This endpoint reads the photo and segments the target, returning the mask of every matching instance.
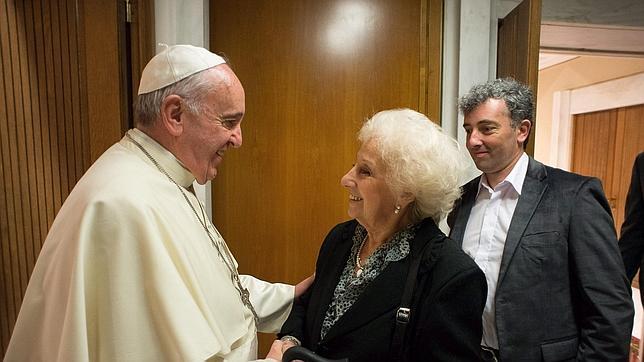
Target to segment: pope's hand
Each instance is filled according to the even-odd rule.
[[[313,282],[315,278],[315,272],[314,274],[310,276],[298,283],[295,287],[295,298],[297,298],[301,296],[310,286]]]
[[[282,359],[283,351],[284,351],[289,348],[284,348],[283,346],[285,343],[280,340],[275,340],[271,346],[271,347],[266,357],[266,359],[273,359],[277,361],[281,361]]]

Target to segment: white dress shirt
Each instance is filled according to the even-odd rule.
[[[486,304],[482,317],[483,325],[482,345],[493,348],[498,350],[498,340],[495,319],[495,306],[494,302],[502,257],[506,238],[513,214],[519,198],[527,171],[529,157],[524,153],[517,162],[508,176],[494,188],[490,187],[484,174],[480,180],[478,193],[465,229],[463,241],[463,250],[474,259],[477,264],[486,275],[488,290]]]

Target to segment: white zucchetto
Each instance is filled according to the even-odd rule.
[[[138,95],[155,91],[177,82],[191,75],[227,62],[223,58],[203,48],[190,45],[178,45],[168,46],[164,44],[166,48],[151,59],[143,70],[138,91]]]

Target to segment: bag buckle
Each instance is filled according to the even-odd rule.
[[[405,324],[409,322],[410,318],[410,309],[408,308],[400,307],[397,311],[396,316],[396,320],[397,322]]]

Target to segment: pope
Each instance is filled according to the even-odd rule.
[[[207,217],[203,207],[192,191],[193,181],[202,184],[214,178],[226,152],[242,145],[241,123],[245,110],[245,93],[240,81],[223,58],[202,48],[185,45],[169,46],[150,61],[142,73],[136,106],[136,126],[101,156],[78,182],[62,206],[47,236],[31,277],[4,361],[81,361],[94,360],[117,361],[247,361],[257,359],[257,331],[277,332],[291,310],[293,299],[307,288],[310,278],[295,286],[270,283],[238,273],[236,261],[219,232]],[[266,358],[277,360],[281,358],[281,342],[277,340]]]

